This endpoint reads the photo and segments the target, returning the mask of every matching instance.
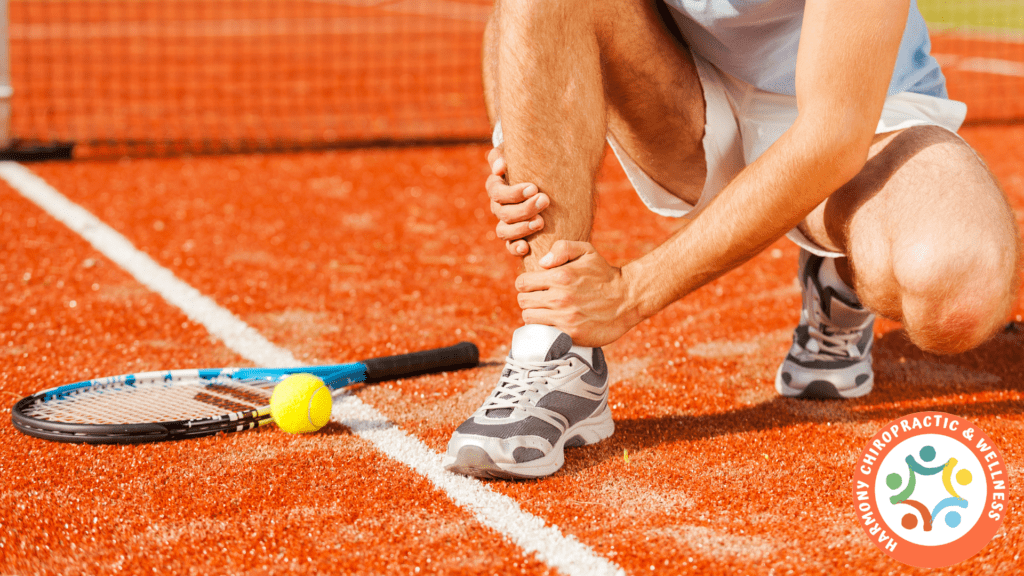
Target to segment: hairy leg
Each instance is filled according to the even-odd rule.
[[[498,61],[497,56],[498,26],[499,10],[495,9],[485,26],[482,45],[483,49],[483,60],[482,79],[486,112],[493,125],[498,120],[497,109],[497,72]]]
[[[1020,238],[1013,212],[990,172],[969,146],[949,132],[937,127],[917,127],[877,136],[864,170],[816,209],[801,227],[820,246],[848,254],[839,270],[866,306],[885,316],[903,322],[911,339],[923,349],[940,353],[956,353],[981,344],[1004,323],[1019,287]]]
[[[634,160],[668,190],[693,202],[703,186],[704,170],[702,143],[705,104],[691,56],[667,30],[652,1],[616,0],[596,3],[571,0],[500,0],[485,33],[484,82],[489,113],[501,120],[504,137],[503,153],[507,166],[506,177],[510,183],[532,182],[552,200],[544,215],[546,228],[528,238],[531,253],[524,260],[528,270],[538,269],[537,262],[556,240],[588,240],[594,209],[594,179],[605,148],[605,134],[610,130]]]

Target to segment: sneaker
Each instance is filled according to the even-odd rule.
[[[564,466],[563,448],[596,443],[612,435],[614,426],[608,401],[608,371],[601,348],[574,347],[569,336],[552,327],[528,324],[514,332],[511,350],[497,387],[480,408],[455,431],[449,443],[443,466],[451,472],[483,478],[500,479],[536,478],[551,475]]]
[[[817,399],[855,398],[869,393],[873,386],[872,349],[874,315],[857,301],[843,298],[836,289],[821,280],[819,276],[824,258],[812,254],[802,249],[798,277],[803,288],[801,320],[794,332],[791,349],[777,372],[776,388],[782,396]]]

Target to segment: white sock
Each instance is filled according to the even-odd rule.
[[[838,274],[835,264],[835,258],[824,258],[818,274],[818,278],[822,285],[830,287],[840,295],[843,299],[852,304],[860,305],[860,302],[854,290],[845,283]]]
[[[556,328],[544,325],[534,325],[528,324],[514,331],[512,342],[511,353],[515,359],[538,362],[543,361],[558,338],[567,336]],[[575,353],[589,363],[593,363],[593,348],[573,345],[569,348],[564,348],[559,351],[560,356],[570,352]]]

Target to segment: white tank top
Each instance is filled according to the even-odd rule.
[[[691,50],[728,74],[766,91],[780,94],[795,95],[795,75],[797,52],[805,0],[666,0],[683,36]],[[945,79],[936,60],[930,54],[930,42],[926,26],[917,6],[917,0],[913,0],[888,93],[913,92],[947,99]]]

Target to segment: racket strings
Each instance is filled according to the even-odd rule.
[[[268,405],[275,381],[259,380],[246,382],[223,377],[209,380],[196,377],[195,378],[128,384],[104,384],[100,386],[83,388],[58,398],[33,403],[23,411],[26,416],[46,421],[79,424],[131,424],[212,418],[263,408]]]

